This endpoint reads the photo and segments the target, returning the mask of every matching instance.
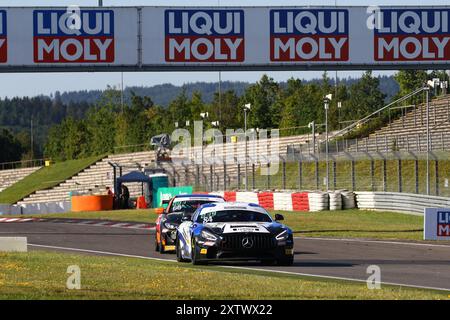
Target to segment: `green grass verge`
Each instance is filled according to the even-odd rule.
[[[297,236],[343,237],[348,238],[362,238],[385,239],[410,240],[422,240],[423,236],[423,217],[399,213],[387,212],[379,212],[355,209],[353,210],[331,211],[316,212],[312,213],[308,212],[290,212],[272,211],[272,216],[276,213],[280,213],[284,215],[285,219],[284,223],[297,232]],[[118,211],[84,212],[55,214],[39,215],[31,215],[34,217],[71,218],[90,219],[104,219],[120,221],[133,221],[151,223],[155,222],[157,216],[153,212],[153,210],[116,210]]]
[[[38,170],[4,190],[0,194],[0,203],[11,204],[15,203],[32,193],[36,191],[53,187],[69,178],[101,159],[104,156],[96,156],[88,158],[55,163],[48,167],[44,167]]]
[[[368,290],[365,283],[345,281],[327,280],[311,277],[305,277],[264,272],[255,272],[238,269],[233,270],[220,267],[197,267],[187,264],[130,258],[116,257],[101,257],[37,251],[26,253],[0,253],[1,266],[0,271],[0,299],[258,299],[448,299],[448,293],[435,291],[383,285],[380,290]],[[81,272],[81,290],[66,290],[67,268],[72,265],[79,265]]]

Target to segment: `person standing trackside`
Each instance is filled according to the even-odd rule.
[[[128,204],[130,196],[129,189],[124,185],[122,185],[122,192],[121,196],[122,198],[122,207],[123,209],[127,209],[129,208]]]

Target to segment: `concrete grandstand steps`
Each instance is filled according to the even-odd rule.
[[[26,177],[27,176],[41,168],[42,167],[32,167],[30,168],[13,169],[5,170],[1,170],[0,173],[0,192],[7,188]]]
[[[397,150],[420,151],[426,150],[426,105],[422,104],[414,108],[410,109],[405,115],[395,120],[364,138],[352,142],[351,146],[347,148],[347,152],[366,151],[372,152],[375,151],[390,151]],[[445,150],[450,150],[450,95],[446,95],[432,100],[430,104],[429,121],[432,149]]]

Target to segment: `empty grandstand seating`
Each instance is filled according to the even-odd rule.
[[[351,144],[346,151],[353,152],[359,152],[363,151],[370,152],[377,152],[398,151],[402,150],[407,151],[426,151],[426,105],[422,104],[414,108],[410,108],[406,114],[392,122],[388,125],[372,133],[368,137],[351,141]],[[450,95],[445,95],[432,100],[429,109],[429,121],[431,150],[450,150]]]
[[[2,170],[0,172],[0,192],[17,182],[21,180],[30,174],[42,167],[31,167],[29,168],[18,169]]]

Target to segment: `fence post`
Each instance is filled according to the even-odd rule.
[[[352,191],[356,190],[355,167],[355,161],[353,160],[351,160],[351,177],[352,187]]]
[[[374,174],[375,164],[373,159],[371,159],[370,167],[371,183],[371,191],[375,191],[374,180]]]
[[[398,159],[398,192],[402,193],[402,160],[400,159]]]
[[[211,191],[214,191],[214,183],[213,179],[214,181],[213,174],[213,167],[214,166],[210,165],[210,181]]]
[[[252,163],[252,189],[255,190],[255,163]]]
[[[300,159],[298,162],[298,186],[299,190],[302,190],[302,162]]]
[[[267,190],[270,190],[270,173],[269,175],[270,171],[270,164],[268,161],[267,166]]]
[[[336,190],[337,182],[337,176],[336,171],[337,171],[336,169],[337,165],[336,160],[333,160],[333,190]]]
[[[237,187],[238,191],[240,189],[241,179],[241,172],[240,163],[238,163],[237,166]]]
[[[198,188],[200,184],[199,179],[200,181],[199,176],[199,166],[197,163],[195,173],[195,184],[197,188]]]
[[[319,190],[319,165],[318,160],[315,160],[315,174],[316,186],[316,190]]]
[[[383,164],[382,168],[383,172],[383,191],[386,192],[387,190],[387,160],[385,159],[383,159]]]
[[[419,192],[419,162],[416,158],[415,163],[415,193],[418,194]]]
[[[226,182],[227,174],[227,169],[226,162],[224,159],[223,166],[224,170],[223,175],[223,188],[224,186],[223,190],[226,191],[227,187],[227,180]]]
[[[436,158],[435,163],[435,184],[436,196],[438,196],[440,195],[439,184],[439,162]]]
[[[285,190],[286,190],[286,162],[283,158],[282,167],[282,189]]]

